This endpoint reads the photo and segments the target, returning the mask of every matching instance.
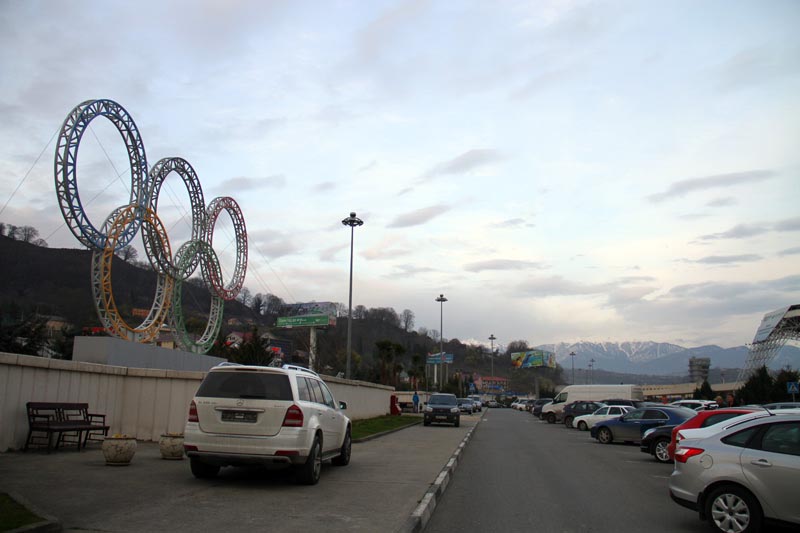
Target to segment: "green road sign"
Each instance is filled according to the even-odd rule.
[[[323,326],[331,325],[331,317],[328,315],[300,315],[302,316],[279,317],[277,320],[277,327],[300,327]]]

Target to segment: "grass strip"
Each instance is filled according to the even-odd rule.
[[[400,428],[420,422],[421,418],[419,416],[389,415],[385,415],[379,417],[360,420],[356,420],[352,422],[352,439],[361,439],[382,432]]]
[[[0,531],[10,531],[25,526],[44,521],[44,520],[30,511],[7,494],[0,492]]]

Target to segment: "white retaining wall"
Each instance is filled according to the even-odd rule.
[[[24,448],[28,430],[26,404],[30,401],[88,402],[90,412],[106,414],[106,423],[111,426],[110,434],[123,433],[135,436],[138,440],[157,441],[163,432],[183,432],[189,404],[205,372],[131,368],[4,353],[0,353],[0,452]],[[390,398],[394,388],[369,383],[323,376],[337,400],[347,401],[348,405],[347,414],[353,420],[388,414]]]

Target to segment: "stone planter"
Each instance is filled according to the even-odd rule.
[[[184,435],[181,433],[166,433],[161,435],[159,442],[159,447],[162,459],[173,460],[182,460],[184,456],[184,450],[183,446],[184,440]]]
[[[135,438],[124,435],[121,436],[106,436],[102,444],[102,450],[106,461],[106,465],[117,466],[128,466],[136,453],[137,442]]]

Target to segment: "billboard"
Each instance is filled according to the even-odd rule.
[[[761,342],[767,339],[770,334],[776,327],[784,316],[792,306],[788,306],[783,308],[773,311],[764,315],[752,342],[755,343]]]
[[[321,314],[319,315],[304,315],[298,316],[278,317],[276,324],[277,327],[284,327],[288,328],[295,327],[328,326],[336,326],[336,320],[335,316]]]
[[[532,368],[543,367],[556,368],[555,354],[553,353],[542,350],[529,350],[531,351],[511,353],[512,368]]]
[[[281,307],[280,314],[285,317],[292,316],[315,315],[327,315],[335,317],[337,316],[337,307],[335,303],[329,302],[303,302],[305,303],[286,304]]]
[[[441,353],[434,354],[428,354],[427,359],[427,364],[440,364],[443,362],[448,364],[453,363],[454,355],[445,353],[444,356],[444,361],[442,361]]]

